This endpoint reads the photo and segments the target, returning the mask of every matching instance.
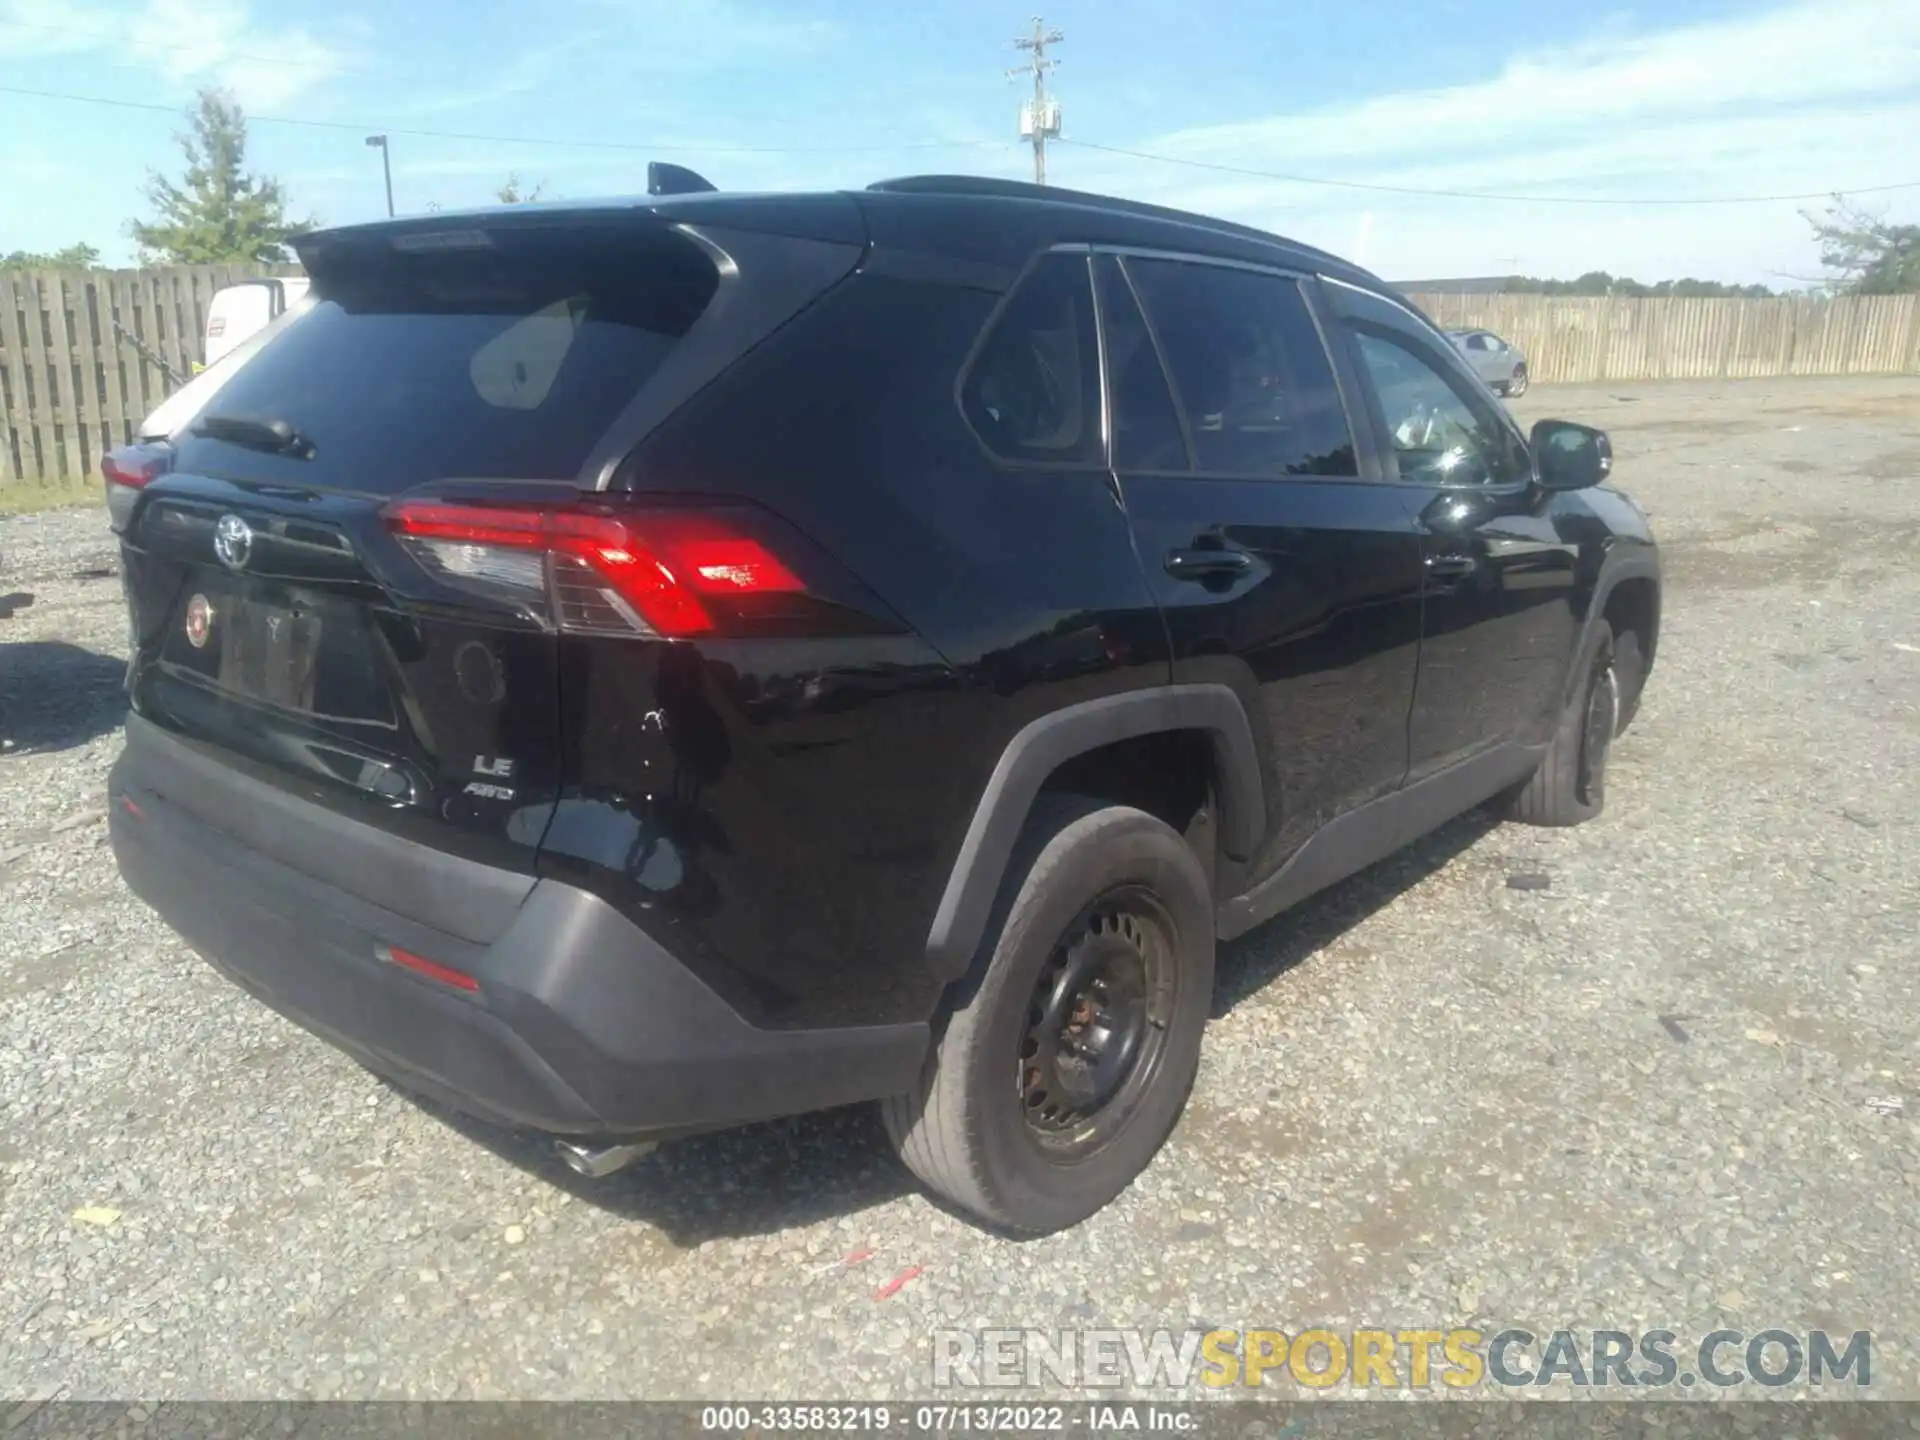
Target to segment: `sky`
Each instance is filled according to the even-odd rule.
[[[1612,6],[1525,0],[1045,0],[1047,25],[1064,31],[1050,85],[1063,107],[1063,139],[1047,148],[1049,182],[1217,214],[1323,246],[1397,280],[1514,273],[1569,277],[1597,268],[1647,281],[1685,276],[1789,286],[1820,279],[1817,247],[1800,212],[1820,202],[1671,203],[1845,192],[1896,222],[1920,218],[1920,0],[1680,0]],[[1032,153],[1015,132],[1023,86],[1005,77],[1036,0],[545,0],[0,0],[0,252],[91,242],[116,264],[133,260],[126,224],[147,211],[141,188],[149,170],[178,174],[180,113],[203,84],[228,86],[252,115],[250,166],[283,182],[295,214],[341,224],[384,214],[380,157],[364,136],[389,131],[398,210],[488,204],[509,173],[559,199],[643,192],[648,158],[687,163],[731,191],[842,188],[915,172],[1032,178]]]

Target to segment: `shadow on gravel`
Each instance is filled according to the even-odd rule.
[[[390,1089],[496,1155],[597,1208],[657,1227],[672,1245],[688,1249],[708,1240],[772,1234],[794,1227],[847,1216],[893,1200],[915,1188],[913,1181],[892,1154],[873,1106],[863,1105],[670,1141],[653,1154],[608,1178],[594,1180],[579,1176],[555,1158],[540,1139],[492,1127],[388,1082]]]
[[[1454,859],[1501,825],[1500,817],[1489,807],[1470,811],[1368,869],[1304,901],[1241,938],[1222,946],[1217,957],[1213,1018],[1219,1018]]]
[[[0,739],[13,742],[8,754],[58,751],[85,744],[121,725],[125,710],[123,683],[126,666],[122,660],[61,641],[8,641],[0,629]]]
[[[873,1105],[858,1106],[666,1142],[659,1151],[611,1177],[595,1181],[578,1176],[554,1157],[542,1139],[501,1129],[459,1114],[388,1079],[388,1088],[495,1155],[598,1208],[655,1226],[677,1247],[690,1248],[708,1240],[762,1235],[858,1213],[918,1188],[892,1154]],[[1498,817],[1483,809],[1458,818],[1421,841],[1286,913],[1220,951],[1213,1016],[1219,1017],[1463,852],[1499,825]]]

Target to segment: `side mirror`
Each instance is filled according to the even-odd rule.
[[[1530,448],[1535,459],[1539,485],[1543,488],[1554,491],[1577,490],[1598,484],[1610,476],[1613,450],[1605,431],[1572,422],[1542,419],[1530,431]]]

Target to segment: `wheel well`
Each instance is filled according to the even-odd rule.
[[[1650,669],[1658,630],[1658,595],[1653,580],[1644,578],[1624,579],[1611,591],[1605,604],[1604,617],[1615,634],[1630,630],[1638,637],[1644,668]]]
[[[1623,696],[1618,729],[1624,731],[1637,712],[1641,695],[1652,666],[1658,631],[1659,592],[1653,580],[1645,578],[1621,580],[1608,595],[1603,615],[1614,634],[1633,633],[1639,642],[1640,659],[1639,672],[1633,679],[1633,693]]]
[[[1138,736],[1108,744],[1070,758],[1053,771],[1042,788],[1042,793],[1074,794],[1136,808],[1154,816],[1190,840],[1211,880],[1215,859],[1213,812],[1216,786],[1213,747],[1207,734],[1199,730],[1175,730]]]

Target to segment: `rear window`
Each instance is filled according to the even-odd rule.
[[[206,413],[285,421],[312,444],[312,458],[303,460],[189,434],[180,437],[182,468],[225,476],[388,493],[447,478],[568,480],[709,304],[718,281],[704,253],[676,234],[632,231],[495,233],[483,248],[398,254],[382,237],[328,256],[315,275],[314,307],[226,381]]]

